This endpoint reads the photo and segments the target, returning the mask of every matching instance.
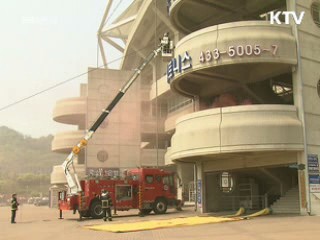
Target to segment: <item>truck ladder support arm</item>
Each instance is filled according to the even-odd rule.
[[[161,42],[158,48],[151,52],[144,61],[135,71],[129,80],[124,84],[115,97],[107,107],[103,110],[101,114],[90,128],[85,136],[78,144],[73,147],[72,151],[65,160],[62,167],[66,176],[67,182],[70,189],[71,194],[75,194],[82,191],[76,172],[73,165],[74,157],[75,159],[81,150],[81,149],[85,147],[92,136],[109,114],[117,104],[130,87],[138,77],[149,62],[159,54],[162,50],[170,42]],[[69,169],[71,165],[73,169],[73,177]]]
[[[135,72],[119,91],[115,98],[112,101],[106,109],[104,109],[102,113],[89,130],[89,132],[95,132],[99,127],[108,115],[113,109],[127,91],[140,74],[145,67],[153,58],[157,56],[157,54],[161,51],[162,47],[159,47],[159,48],[152,52],[141,65],[138,69],[135,70]]]

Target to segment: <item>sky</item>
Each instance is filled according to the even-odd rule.
[[[6,126],[32,137],[38,137],[76,129],[75,126],[54,122],[52,118],[53,109],[58,100],[67,98],[78,97],[80,93],[80,83],[87,83],[87,75],[78,78],[49,91],[7,108],[2,108],[82,73],[87,72],[88,68],[97,66],[97,31],[101,22],[108,0],[27,0],[11,0],[9,1],[0,1],[0,97],[0,119],[0,126]],[[110,13],[114,12],[110,21],[126,8],[133,0],[114,0]],[[121,55],[107,46],[108,60],[118,59]],[[99,57],[98,65],[102,65],[102,61]]]

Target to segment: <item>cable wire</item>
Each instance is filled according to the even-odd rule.
[[[106,25],[113,15],[118,8],[122,2],[124,0],[120,0],[116,6],[113,10],[113,11],[108,17],[105,22],[104,27]]]
[[[49,87],[33,94],[31,95],[16,101],[0,108],[0,112],[4,110],[12,107],[20,103],[39,95],[51,90],[78,78],[87,74],[94,71],[101,69],[106,65],[102,65],[98,67],[79,74]],[[145,47],[131,52],[130,53],[115,59],[109,62],[110,63],[114,63],[126,57],[128,57],[132,55],[134,55],[145,49],[151,47],[149,46],[153,44],[150,44]]]
[[[98,66],[98,55],[97,58],[97,67],[86,72],[82,73],[56,84],[45,89],[35,93],[31,95],[21,99],[15,102],[9,104],[1,108],[0,107],[0,112],[4,110],[14,106],[29,99],[34,97],[51,90],[55,88],[71,81],[87,74],[101,68],[106,66],[104,65]],[[123,1],[124,0],[120,0],[109,16],[107,20],[106,18],[105,25],[109,21],[116,11]],[[108,63],[113,63],[118,61],[124,58],[125,57],[129,56],[132,54],[138,53],[140,51],[148,47],[143,48],[121,57],[113,60]],[[97,46],[98,49],[97,50],[98,52],[99,47]]]
[[[51,90],[66,83],[85,75],[93,71],[95,71],[102,68],[103,67],[105,67],[105,65],[100,65],[102,66],[97,66],[97,68],[89,70],[89,71],[82,73],[56,84],[45,89],[35,93],[31,95],[21,99],[15,102],[9,104],[0,108],[0,112],[4,110],[14,106],[29,99],[34,97]],[[125,56],[120,57],[109,62],[108,64],[116,62],[122,59],[131,55],[136,54],[141,51],[151,46],[153,44],[150,44],[145,47],[137,50],[125,55]],[[112,16],[118,7],[119,7],[122,0],[121,0],[110,15],[107,20],[108,21]],[[156,7],[156,2],[155,5]],[[156,33],[156,28],[155,31]]]

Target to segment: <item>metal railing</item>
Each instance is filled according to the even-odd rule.
[[[183,198],[185,202],[195,202],[196,198],[196,194],[194,186],[194,182],[188,182],[190,183],[183,184],[182,189],[183,187],[182,193],[183,191]]]
[[[268,207],[268,196],[269,195],[266,194],[262,195],[254,195],[228,196],[224,196],[220,198],[219,199],[219,205],[221,209],[226,210],[236,210],[240,208],[241,207],[243,207],[247,209],[253,209],[251,210],[262,209]]]

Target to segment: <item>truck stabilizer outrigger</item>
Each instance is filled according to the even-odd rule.
[[[95,132],[120,100],[134,82],[138,77],[149,62],[154,58],[161,52],[162,56],[172,56],[173,43],[166,32],[161,40],[160,38],[160,43],[158,47],[150,53],[140,66],[137,68],[129,80],[124,84],[115,97],[107,107],[103,110],[101,114],[90,128],[84,137],[78,144],[73,147],[71,152],[65,160],[62,165],[70,191],[70,194],[76,194],[82,190],[76,171],[73,164],[74,160],[80,152],[82,148],[84,148],[92,137]],[[72,167],[73,175],[70,172],[70,167]]]

